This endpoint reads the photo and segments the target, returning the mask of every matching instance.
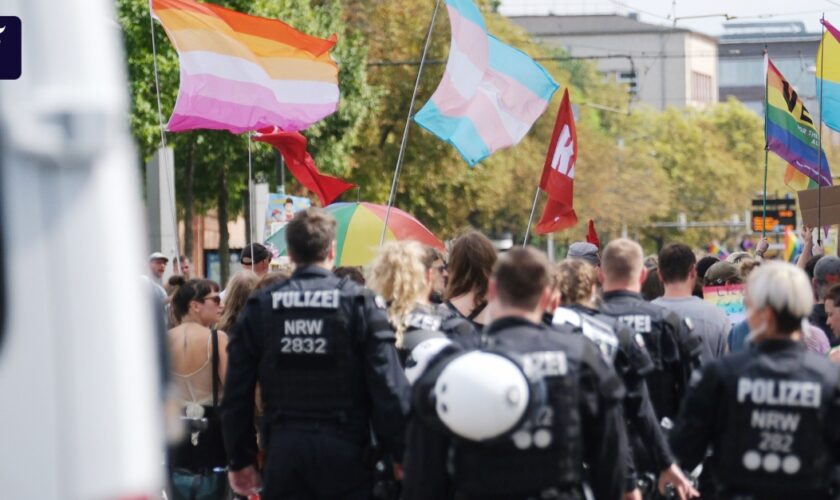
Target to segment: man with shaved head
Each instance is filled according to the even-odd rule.
[[[669,482],[681,490],[685,487],[684,478],[679,469],[661,430],[649,423],[659,421],[663,427],[669,428],[678,411],[680,402],[687,388],[689,376],[700,351],[700,340],[691,334],[690,325],[682,322],[676,314],[663,307],[645,301],[640,293],[642,284],[647,276],[647,270],[644,266],[642,247],[637,243],[627,239],[617,239],[608,244],[602,253],[599,277],[603,286],[603,299],[602,312],[619,320],[634,330],[637,341],[644,344],[653,359],[655,368],[646,379],[656,419],[645,420],[650,424],[630,432],[635,464],[637,471],[660,475],[660,492]]]

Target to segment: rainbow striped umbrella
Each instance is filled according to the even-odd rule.
[[[324,208],[338,220],[336,266],[364,266],[372,261],[378,249],[385,218],[387,206],[362,202],[360,203],[334,203]],[[443,250],[445,245],[422,224],[410,214],[396,208],[391,208],[386,235],[386,241],[401,240],[413,240]],[[267,239],[265,243],[273,245],[282,255],[287,255],[285,233],[285,228],[281,228]]]

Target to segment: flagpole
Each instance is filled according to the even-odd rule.
[[[533,218],[539,197],[540,189],[539,185],[536,190],[534,200],[530,214],[527,227],[526,232],[522,246],[525,247],[527,244],[532,223]]]
[[[764,175],[763,192],[763,204],[762,227],[762,239],[766,238],[767,188],[768,172],[769,150],[769,138],[767,129],[769,109],[768,93],[769,77],[769,54],[767,46],[766,44],[764,50],[766,62],[765,67],[765,123],[764,127],[765,135]]]
[[[250,251],[252,266],[253,271],[254,258],[255,220],[254,213],[256,205],[254,198],[254,187],[252,161],[252,138],[253,132],[249,130],[248,135],[248,218],[249,216],[248,226],[250,230],[248,237],[250,241]]]
[[[160,93],[160,87],[155,36],[154,18],[152,10],[152,0],[148,2],[149,9],[150,29],[153,54],[153,67],[156,95],[158,120],[160,135],[160,144],[164,157],[168,157],[165,130],[163,122],[162,107]],[[165,175],[167,187],[167,193],[172,209],[173,232],[175,241],[176,250],[174,258],[175,263],[178,274],[182,273],[179,230],[177,219],[177,210],[175,204],[175,188],[170,184],[170,175]],[[173,175],[174,178],[174,157],[172,161]],[[185,233],[192,229],[185,227]],[[159,251],[165,251],[162,247]],[[164,164],[169,164],[167,160]]]
[[[385,217],[379,245],[380,247],[384,244],[388,226],[391,210],[394,203],[399,176],[403,160],[417,93],[421,77],[431,40],[437,14],[438,13],[441,0],[436,0],[435,6],[427,34],[414,87],[412,95],[396,164],[395,171],[389,195]]]
[[[820,83],[819,106],[818,153],[818,205],[817,244],[821,246],[822,242],[821,207],[821,197],[822,179],[823,175],[822,170],[822,158],[823,154],[821,145],[822,141],[823,115],[823,84],[825,77],[823,70],[825,57],[825,50],[824,41],[825,37],[824,12],[821,18],[821,26],[820,59]]]

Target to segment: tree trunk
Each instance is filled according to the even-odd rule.
[[[224,165],[220,170],[218,182],[217,202],[218,212],[219,236],[219,246],[218,251],[220,262],[220,284],[223,288],[227,282],[230,272],[230,258],[227,202],[228,204],[228,193],[226,175],[226,168]]]
[[[194,188],[194,153],[195,145],[194,138],[191,137],[188,144],[187,155],[184,175],[185,177],[184,222],[184,254],[187,258],[191,258],[193,251],[193,230],[192,232],[193,218]]]

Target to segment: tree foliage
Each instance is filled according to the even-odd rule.
[[[519,145],[499,152],[470,169],[453,148],[415,125],[411,126],[395,203],[421,220],[443,238],[470,224],[487,232],[511,232],[517,240],[523,236],[563,90],[567,87],[576,110],[579,148],[576,170],[575,205],[580,220],[595,219],[603,237],[616,236],[626,227],[632,235],[658,241],[678,239],[699,245],[728,234],[722,229],[684,232],[651,229],[650,222],[675,220],[681,212],[691,221],[725,220],[750,208],[750,199],[762,188],[764,145],[762,119],[734,100],[700,109],[669,109],[662,111],[636,107],[628,114],[604,111],[603,107],[627,110],[631,101],[625,86],[603,78],[592,61],[570,59],[565,51],[540,45],[509,20],[495,12],[494,1],[480,1],[488,28],[495,36],[534,57],[555,59],[541,62],[561,86],[547,110]],[[387,199],[419,66],[392,62],[419,61],[435,2],[398,0],[216,0],[236,10],[281,19],[304,32],[323,37],[338,33],[339,42],[333,54],[340,65],[341,104],[337,113],[306,131],[314,158],[320,169],[358,183],[363,200],[384,203]],[[185,187],[185,161],[194,161],[195,209],[200,213],[216,206],[219,173],[226,173],[231,217],[240,213],[247,174],[247,139],[224,132],[203,131],[168,135],[176,150],[179,192]],[[160,142],[146,0],[117,0],[126,41],[133,100],[132,129],[145,159]],[[426,65],[420,80],[414,112],[418,111],[433,93],[444,70],[450,40],[449,20],[443,7],[436,19]],[[177,89],[177,58],[160,26],[155,26],[164,117],[171,111]],[[253,145],[254,170],[265,172],[273,180],[274,154],[266,145]],[[768,190],[785,192],[781,179],[784,163],[771,158]],[[561,240],[580,240],[585,232],[585,223],[560,234]],[[355,201],[355,192],[344,196]]]

